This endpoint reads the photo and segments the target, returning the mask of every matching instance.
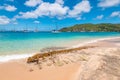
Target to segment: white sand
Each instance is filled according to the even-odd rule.
[[[61,54],[54,56],[54,63],[48,58],[47,58],[43,61],[40,62],[42,63],[38,65],[34,64],[27,64],[25,59],[12,61],[0,64],[0,80],[120,80],[120,42],[120,38],[116,38],[118,39],[113,39],[100,41],[95,43],[90,43],[86,45],[91,45],[98,46],[95,48],[91,48],[65,54]],[[41,68],[43,69],[40,69]]]

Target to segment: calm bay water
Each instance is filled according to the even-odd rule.
[[[0,32],[0,55],[4,55],[19,54],[27,54],[37,52],[39,52],[41,49],[49,47],[69,47],[71,45],[76,44],[80,42],[90,41],[90,40],[102,38],[112,37],[116,37],[120,36],[120,33],[112,32],[66,32],[55,34],[54,34],[50,32],[35,32],[37,33],[30,32],[26,33],[18,32]]]

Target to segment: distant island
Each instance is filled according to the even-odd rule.
[[[61,32],[120,32],[120,24],[114,24],[108,23],[94,24],[89,23],[87,24],[77,24],[73,26],[60,29]]]

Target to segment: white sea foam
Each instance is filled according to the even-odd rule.
[[[111,38],[102,38],[93,40],[87,41],[89,42],[84,42],[77,45],[72,46],[72,48],[74,48],[86,45],[86,44],[93,43],[105,40],[115,39],[120,38],[120,37],[113,37]]]
[[[18,54],[16,55],[8,55],[0,56],[0,62],[6,62],[12,60],[21,59],[34,55],[32,54]]]
[[[0,56],[0,62],[6,62],[12,60],[20,59],[28,57],[33,55],[33,53],[29,54],[20,54],[10,55],[6,55]],[[120,38],[120,37],[114,37],[110,38],[107,38],[97,39],[86,42],[85,42],[81,44],[81,43],[77,45],[71,47],[69,48],[74,48],[86,45],[86,44],[93,43],[104,40],[115,39]]]

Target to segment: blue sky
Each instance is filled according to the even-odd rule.
[[[56,22],[59,27],[59,28],[66,27],[76,24],[91,23],[95,23],[93,24],[100,23],[120,23],[120,0],[0,0],[0,30],[10,30],[14,29],[21,30],[25,29],[27,26],[27,29],[32,30],[36,28],[37,26],[41,31],[46,30],[51,30],[55,28],[55,24]]]

